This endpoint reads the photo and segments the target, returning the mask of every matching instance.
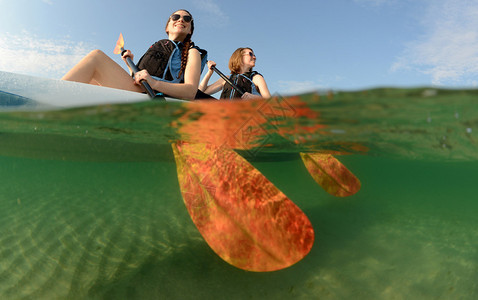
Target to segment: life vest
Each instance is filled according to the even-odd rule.
[[[137,66],[140,70],[146,69],[151,76],[158,80],[166,81],[176,83],[184,83],[184,71],[178,79],[178,77],[181,67],[181,55],[184,44],[167,39],[163,39],[153,44],[140,59]],[[192,43],[190,48],[194,48],[198,50],[201,56],[201,73],[207,62],[207,51],[198,47]]]
[[[241,74],[233,74],[229,77],[230,81],[240,88],[245,92],[248,92],[255,95],[260,95],[258,87],[254,84],[252,80],[255,75],[262,75],[255,71],[252,71]],[[240,98],[241,94],[234,89],[229,83],[225,82],[222,92],[220,96],[221,99],[227,99]]]

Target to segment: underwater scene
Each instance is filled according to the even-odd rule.
[[[36,109],[32,106],[11,109],[11,97],[0,103],[6,106],[0,114],[0,299],[476,299],[478,295],[478,121],[477,90],[376,88],[367,90],[326,92],[256,101],[207,102],[189,103],[156,101],[55,110]],[[260,198],[269,205],[265,208],[252,200]]]

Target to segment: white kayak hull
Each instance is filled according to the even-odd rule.
[[[145,94],[110,88],[81,83],[65,81],[56,79],[43,78],[0,71],[0,97],[7,100],[0,102],[0,107],[4,109],[21,109],[22,107],[49,108],[67,108],[108,104],[130,103],[148,101],[152,99],[146,94]],[[168,101],[183,101],[171,98],[167,98]]]

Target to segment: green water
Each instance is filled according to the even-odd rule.
[[[254,273],[240,270],[222,261],[206,244],[190,219],[180,194],[175,165],[168,146],[152,144],[149,135],[130,137],[135,143],[126,142],[129,133],[102,129],[93,138],[94,129],[86,121],[73,123],[67,118],[58,121],[60,125],[19,121],[9,115],[2,117],[0,171],[0,299],[476,299],[478,295],[478,184],[478,162],[473,151],[476,137],[474,106],[463,110],[461,116],[469,114],[462,131],[458,132],[463,124],[452,118],[453,126],[437,126],[425,120],[422,125],[411,125],[417,118],[403,119],[388,136],[377,138],[377,132],[367,133],[373,122],[357,122],[355,130],[372,147],[369,154],[337,156],[362,182],[362,188],[356,195],[346,198],[337,198],[328,194],[312,180],[296,152],[272,161],[257,159],[252,163],[305,212],[311,221],[316,234],[315,244],[310,254],[291,268],[269,273]],[[398,139],[393,136],[398,131],[413,128],[434,127],[420,145],[420,138]],[[348,130],[352,125],[337,119],[332,125]],[[442,131],[446,132],[450,147],[443,146]],[[428,110],[418,110],[417,114],[428,116]],[[353,140],[342,134],[337,139]],[[330,108],[330,112],[340,109],[339,105]],[[381,128],[390,128],[390,124],[380,124]],[[403,144],[412,145],[404,152]],[[78,112],[61,113],[76,116]]]

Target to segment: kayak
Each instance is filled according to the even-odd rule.
[[[279,298],[283,295],[313,298],[328,297],[347,298],[360,289],[369,291],[363,298],[400,291],[413,294],[417,284],[402,287],[401,283],[412,277],[417,282],[440,272],[440,262],[445,260],[461,284],[452,291],[447,285],[437,293],[459,296],[473,293],[472,273],[462,268],[462,261],[473,263],[474,247],[467,242],[475,225],[473,201],[477,154],[476,117],[476,91],[445,91],[428,89],[382,89],[301,95],[276,101],[196,102],[142,101],[36,110],[34,106],[26,107],[26,102],[39,103],[29,98],[11,94],[19,110],[0,112],[0,156],[2,160],[1,225],[3,254],[0,293],[4,298],[98,298],[115,295],[119,298],[186,298],[192,294],[200,298],[222,297],[227,294],[245,298]],[[285,220],[266,213],[257,196],[246,202],[237,187],[240,183],[245,195],[267,195],[272,202],[282,197],[278,190],[253,190],[261,181],[248,185],[244,178],[253,178],[257,173],[227,148],[218,148],[225,144],[250,161],[311,220],[315,234],[312,251],[291,267],[269,274],[250,274],[247,264],[239,264],[257,240],[275,239],[278,231],[265,237],[258,235],[272,231],[252,231],[256,238],[247,240],[247,248],[231,243],[219,244],[227,228],[236,224],[256,223],[267,230],[271,224],[258,220]],[[314,162],[315,155],[326,152],[343,161],[361,179],[365,188],[350,199],[333,198],[315,186],[301,161]],[[428,280],[419,287],[434,294],[437,280]],[[449,246],[450,225],[458,234],[452,245],[465,245],[458,249]],[[235,259],[226,264],[221,257],[229,249],[241,249],[228,256]],[[281,258],[285,248],[267,248],[274,257]],[[217,179],[225,177],[237,179],[229,187]],[[447,259],[452,249],[461,253],[455,261]],[[263,257],[255,256],[263,269],[268,268]],[[316,174],[330,170],[317,163]],[[338,152],[347,152],[365,155],[337,156]],[[393,279],[398,283],[391,287],[384,277]],[[410,268],[410,258],[416,255],[414,267]],[[236,199],[228,202],[215,199],[231,192],[221,199]],[[256,211],[266,218],[254,219]],[[221,143],[229,133],[234,138]],[[217,159],[225,168],[215,168]],[[195,176],[205,170],[210,176]],[[228,219],[228,214],[237,212],[234,219]],[[204,137],[208,143],[195,144]],[[262,109],[259,114],[253,112],[254,107]]]
[[[172,140],[197,144],[210,144],[220,148],[232,149],[251,160],[273,160],[278,156],[282,161],[290,152],[290,157],[302,159],[309,172],[316,182],[330,193],[341,197],[355,194],[360,187],[359,180],[332,155],[367,152],[367,148],[357,143],[340,143],[340,148],[326,149],[327,144],[310,144],[328,135],[326,126],[320,123],[320,113],[310,107],[320,102],[319,95],[315,94],[303,97],[274,97],[266,100],[230,101],[203,100],[199,101],[186,101],[167,97],[157,101],[144,94],[73,82],[0,72],[0,93],[5,93],[0,99],[0,109],[34,112],[41,111],[38,116],[30,114],[15,117],[33,119],[37,128],[41,128],[41,139],[39,129],[32,134],[30,121],[22,122],[16,126],[16,133],[23,133],[31,144],[30,149],[35,141],[40,141],[42,149],[35,154],[48,156],[51,151],[55,155],[64,147],[74,144],[63,152],[71,159],[77,156],[94,160],[97,155],[99,159],[121,155],[122,161],[125,156],[123,151],[111,153],[117,149],[116,141],[110,137],[106,141],[102,138],[106,129],[117,133],[115,137],[133,151],[126,156],[130,159],[163,160],[172,156],[149,151],[149,155],[145,155],[144,149],[153,149],[170,147]],[[81,148],[76,144],[85,144],[85,140],[77,138],[85,133],[101,146]],[[69,143],[49,143],[50,151],[41,141],[47,139],[56,140],[59,131],[64,138],[68,138]],[[15,149],[16,139],[9,139],[8,143],[13,149],[3,148],[2,153],[21,153],[26,146],[18,145],[23,149]],[[115,115],[126,113],[135,121],[126,124],[127,128],[122,128],[123,121],[114,119]],[[144,123],[153,124],[154,131],[144,131]],[[71,123],[86,123],[89,127],[81,126],[71,127]],[[131,142],[132,138],[141,140],[141,144]],[[138,108],[133,103],[142,103]],[[4,140],[10,136],[4,135]],[[134,106],[114,105],[123,104]],[[120,134],[126,130],[127,134]]]
[[[132,103],[152,100],[148,95],[134,92],[74,82],[25,75],[0,71],[0,109],[4,110],[9,109],[23,110],[42,109],[67,108],[108,104]],[[181,101],[181,100],[170,98],[164,98],[168,101]]]
[[[151,109],[157,109],[167,115],[174,116],[175,120],[162,124],[175,130],[175,139],[168,135],[168,141],[151,139],[151,143],[168,143],[173,149],[173,156],[176,163],[179,184],[184,203],[195,225],[211,249],[226,262],[240,269],[257,272],[275,271],[291,266],[304,258],[310,251],[314,242],[314,231],[307,215],[257,169],[233,149],[247,151],[261,146],[256,143],[262,132],[249,134],[252,139],[248,142],[241,128],[238,134],[227,137],[245,117],[265,125],[266,119],[258,117],[264,113],[269,114],[274,106],[258,108],[264,101],[233,101],[228,103],[215,101],[197,101],[191,102],[170,98],[152,101],[149,95],[85,84],[23,75],[0,71],[0,109],[10,118],[35,120],[33,133],[30,121],[20,122],[28,125],[22,133],[22,125],[15,126],[14,133],[0,137],[10,144],[31,151],[31,145],[36,142],[44,146],[45,137],[59,142],[50,143],[56,156],[63,157],[62,141],[75,139],[78,144],[84,144],[86,139],[74,132],[62,131],[62,125],[73,129],[79,110],[89,123],[95,123],[98,110],[102,116],[96,124],[87,130],[89,139],[94,138],[103,141],[97,134],[109,126],[118,126],[117,122],[110,123],[110,116],[115,116],[115,109],[137,103],[148,106],[155,101]],[[206,117],[201,123],[207,128],[213,114],[222,120],[212,121],[217,127],[213,135],[196,130],[194,122],[188,122],[192,115],[202,115]],[[232,105],[226,117],[216,110],[225,104]],[[18,151],[1,150],[3,154],[17,155]],[[20,138],[25,141],[20,147],[17,142]],[[135,149],[145,148],[143,144],[138,144]],[[236,178],[225,182],[223,178]],[[135,126],[133,121],[126,126]],[[246,125],[247,132],[252,125]],[[59,131],[64,135],[58,138]],[[148,109],[141,109],[142,114]]]

